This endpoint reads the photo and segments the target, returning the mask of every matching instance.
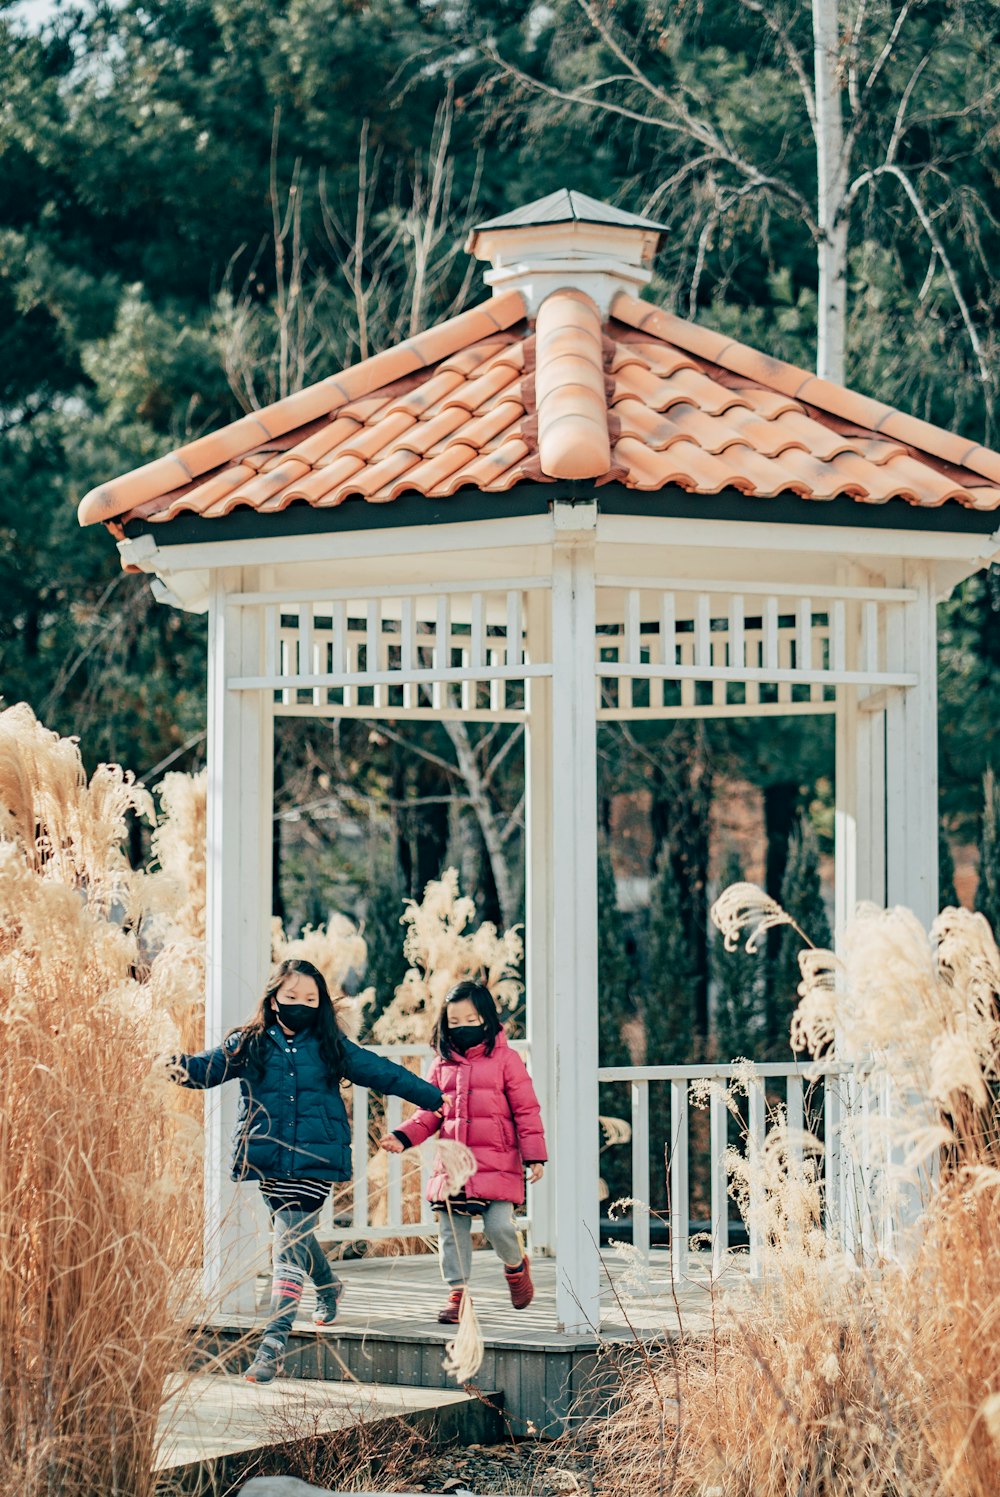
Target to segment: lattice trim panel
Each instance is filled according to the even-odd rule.
[[[916,685],[916,676],[892,668],[890,641],[899,633],[900,613],[917,595],[908,589],[833,588],[804,597],[793,588],[753,584],[696,584],[674,581],[624,586],[612,579],[599,579],[595,670],[598,681],[598,717],[684,715],[698,710],[747,714],[770,710],[832,711],[838,686],[897,688]]]
[[[452,713],[490,719],[524,716],[528,707],[528,680],[552,673],[549,664],[530,661],[525,627],[526,593],[548,582],[523,579],[488,589],[454,588],[439,591],[398,587],[383,596],[374,589],[340,590],[307,597],[276,598],[262,594],[237,594],[229,601],[237,606],[257,605],[261,615],[263,673],[229,680],[232,689],[269,689],[278,715],[357,715],[430,716]]]

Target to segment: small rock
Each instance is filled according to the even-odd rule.
[[[265,1476],[253,1478],[240,1488],[237,1497],[335,1497],[328,1489],[320,1489],[297,1478],[285,1476]]]
[[[553,1492],[563,1494],[571,1494],[583,1492],[578,1478],[571,1472],[564,1469],[556,1468],[546,1473],[546,1478]]]

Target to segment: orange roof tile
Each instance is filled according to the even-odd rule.
[[[788,492],[819,501],[845,495],[873,505],[896,497],[925,508],[953,500],[972,509],[1000,508],[1000,455],[622,293],[604,324],[593,300],[570,287],[546,297],[532,328],[519,292],[510,291],[320,383],[195,441],[88,494],[79,507],[81,524],[142,519],[160,524],[186,512],[213,519],[243,506],[270,515],[298,501],[323,509],[359,496],[373,503],[391,502],[406,492],[447,497],[463,488],[505,493],[520,482],[611,481],[645,492],[675,485],[709,495],[730,488],[762,498]]]

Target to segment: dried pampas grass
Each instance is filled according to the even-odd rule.
[[[807,940],[795,922],[774,899],[754,884],[747,882],[738,882],[726,888],[711,907],[709,916],[723,935],[725,950],[733,952],[745,936],[746,950],[752,953],[757,951],[761,940],[771,928],[789,925]]]
[[[164,775],[158,786],[160,809],[159,821],[151,840],[152,859],[165,876],[177,884],[182,892],[172,916],[172,935],[176,940],[183,936],[193,941],[204,941],[207,868],[207,768],[193,774],[175,772]]]
[[[447,869],[440,880],[428,882],[421,902],[407,901],[402,921],[406,928],[403,952],[411,965],[391,1002],[373,1026],[373,1036],[378,1043],[429,1043],[446,993],[458,981],[470,979],[484,983],[492,993],[500,1009],[514,1010],[523,988],[518,976],[523,956],[523,943],[517,926],[502,933],[489,921],[470,929],[476,907],[471,899],[460,896],[457,870]]]
[[[482,1366],[485,1350],[483,1338],[470,1293],[466,1290],[463,1295],[456,1336],[446,1343],[446,1354],[442,1364],[445,1371],[459,1383],[464,1384],[471,1380]]]
[[[1000,954],[983,917],[949,908],[926,933],[910,911],[862,906],[844,931],[841,952],[805,949],[793,1037],[799,1046],[853,1061],[855,1080],[891,1104],[865,1139],[846,1133],[842,1169],[864,1143],[866,1168],[851,1177],[876,1218],[908,1223],[897,1263],[860,1250],[847,1253],[825,1234],[821,1161],[816,1146],[799,1162],[809,1137],[792,1138],[778,1108],[762,1147],[730,1153],[727,1162],[740,1211],[762,1244],[763,1279],[743,1294],[712,1288],[712,1332],[706,1339],[685,1338],[667,1354],[651,1351],[647,1376],[633,1379],[600,1436],[599,1475],[609,1497],[664,1491],[732,1497],[994,1497],[1000,1489],[1000,1401],[997,1349],[1000,1303],[1000,1129],[997,1112],[1000,1046]],[[780,913],[740,885],[722,897],[715,908],[731,945],[746,931],[755,942]],[[743,1119],[740,1098],[754,1079],[752,1068],[740,1066],[725,1098],[731,1116]],[[705,1082],[699,1100],[718,1094],[717,1083]]]
[[[137,903],[135,880],[123,851],[128,811],[149,812],[146,794],[118,767],[102,766],[87,784],[76,744],[47,732],[23,705],[0,713],[0,1089],[4,1102],[0,1122],[0,1495],[8,1497],[90,1497],[114,1493],[153,1497],[152,1461],[166,1379],[184,1367],[189,1334],[182,1301],[195,1293],[192,1278],[177,1271],[196,1253],[202,1223],[190,1200],[201,1173],[199,1132],[177,1107],[178,1093],[153,1063],[158,1053],[176,1044],[176,1028],[155,995],[169,979],[159,957],[144,984],[136,935],[108,913]]]
[[[474,1154],[467,1146],[457,1141],[440,1138],[426,1146],[426,1151],[433,1154],[431,1172],[436,1175],[440,1174],[443,1180],[443,1195],[451,1199],[460,1192],[476,1172],[478,1166]]]

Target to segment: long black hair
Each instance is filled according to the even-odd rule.
[[[502,1028],[501,1020],[492,993],[484,984],[465,979],[453,986],[446,995],[434,1032],[433,1043],[444,1060],[454,1057],[455,1049],[450,1039],[447,1010],[449,1004],[465,1001],[472,1002],[484,1025],[486,1054],[491,1055],[495,1046],[496,1039]]]
[[[316,982],[319,996],[315,1027],[318,1038],[320,1055],[325,1065],[328,1083],[332,1086],[338,1085],[341,1078],[343,1049],[340,1029],[327,983],[321,970],[305,959],[292,958],[280,962],[270,974],[258,1007],[250,1020],[230,1031],[226,1038],[239,1037],[230,1052],[232,1058],[246,1057],[246,1074],[250,1080],[259,1080],[264,1070],[266,1031],[278,1020],[274,1004],[276,994],[287,977],[295,972]]]

